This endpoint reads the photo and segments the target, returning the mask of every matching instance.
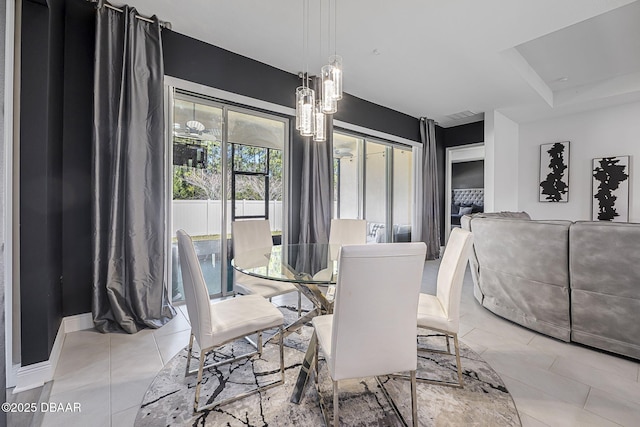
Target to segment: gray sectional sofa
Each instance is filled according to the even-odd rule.
[[[528,328],[565,341],[573,341],[640,360],[640,224],[560,221],[534,221],[525,213],[503,212],[470,215],[462,218],[462,227],[474,232],[474,250],[470,261],[474,285],[474,295],[483,306],[498,315]]]

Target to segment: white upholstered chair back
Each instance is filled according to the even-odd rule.
[[[192,330],[195,338],[201,348],[207,348],[211,346],[213,342],[212,329],[212,322],[210,308],[210,300],[207,288],[191,237],[183,230],[178,230],[177,233],[179,257],[186,303]]]
[[[426,250],[426,244],[420,243],[397,243],[374,245],[355,245],[341,247],[331,340],[332,356],[329,368],[333,380],[381,375],[396,372],[415,370],[417,365],[416,341],[417,307]]]
[[[340,245],[366,244],[366,220],[354,219],[332,219],[331,224],[329,240],[330,247],[329,254],[331,260],[337,260]]]
[[[471,252],[472,244],[472,236],[469,231],[459,228],[452,229],[440,266],[437,278],[437,296],[453,329],[451,332],[457,332],[458,328],[461,296],[461,292],[467,263]]]
[[[245,221],[236,221],[232,222],[232,238],[233,242],[234,256],[248,251],[254,249],[271,248],[273,245],[272,235],[269,222],[268,220],[247,220]]]

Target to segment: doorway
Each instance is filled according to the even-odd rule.
[[[484,211],[484,165],[485,151],[483,142],[461,146],[446,148],[446,174],[445,178],[446,186],[445,211],[445,238],[448,239],[451,229],[460,226],[460,220],[463,215]]]

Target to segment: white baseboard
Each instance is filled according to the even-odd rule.
[[[82,330],[90,329],[94,327],[93,317],[91,312],[70,316],[66,316],[63,320],[65,334]]]
[[[12,393],[17,393],[42,386],[47,382],[53,380],[56,367],[59,359],[66,334],[72,332],[93,328],[94,326],[91,312],[78,315],[70,316],[63,318],[57,334],[48,360],[30,365],[20,367],[16,375],[16,385]]]

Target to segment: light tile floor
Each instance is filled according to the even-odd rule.
[[[499,318],[481,307],[473,297],[471,277],[467,270],[461,305],[461,340],[478,352],[500,375],[513,396],[524,427],[551,426],[640,426],[640,366],[637,362],[551,339]],[[169,359],[188,343],[189,325],[185,306],[179,306],[176,318],[159,330],[146,330],[134,335],[118,334],[103,334],[90,330],[69,333],[66,337],[52,387],[49,402],[79,402],[83,405],[81,414],[49,413],[44,414],[43,426],[106,426],[121,427],[132,426],[145,391],[156,374]],[[422,292],[434,293],[438,262],[430,261],[425,264]]]

